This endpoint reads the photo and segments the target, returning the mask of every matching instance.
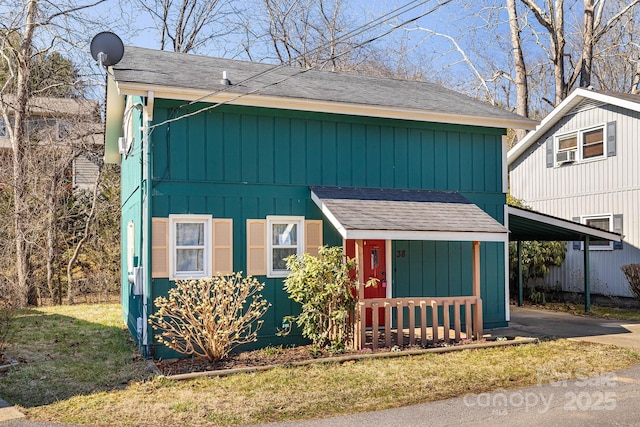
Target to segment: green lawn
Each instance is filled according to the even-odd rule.
[[[26,361],[20,368],[0,377],[0,397],[19,405],[31,419],[46,421],[116,426],[165,425],[233,425],[312,418],[389,408],[506,388],[536,384],[541,381],[621,369],[640,362],[640,354],[620,348],[561,340],[527,345],[405,357],[394,359],[377,359],[293,368],[281,368],[264,372],[177,382],[151,377],[145,369],[145,364],[136,354],[122,326],[120,306],[111,304],[45,308],[23,312],[16,321],[16,329],[9,351]]]

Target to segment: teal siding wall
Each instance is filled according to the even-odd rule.
[[[405,297],[432,296],[436,297],[472,295],[472,242],[396,241],[393,245],[393,296],[400,298]],[[488,328],[506,326],[505,316],[504,249],[503,243],[481,242],[481,295],[483,302],[484,326]]]
[[[325,219],[310,198],[308,187],[314,185],[449,190],[459,191],[502,223],[504,196],[501,181],[501,130],[478,127],[449,125],[232,106],[225,105],[153,128],[151,139],[153,155],[152,216],[159,217],[182,213],[203,214],[234,219],[234,267],[236,271],[246,270],[246,218],[264,218],[268,215],[303,215],[308,219]],[[442,242],[396,242],[395,246],[406,245],[410,260],[415,260],[406,271],[400,264],[396,267],[395,293],[400,296],[418,293],[422,295],[470,293],[470,243]],[[482,244],[482,271],[492,279],[483,281],[483,296],[489,300],[485,305],[485,319],[488,325],[504,323],[504,259],[499,244]],[[282,279],[265,279],[265,295],[274,306],[268,312],[262,332],[264,342],[278,343],[275,333],[284,315],[295,313],[297,308],[282,290]],[[154,123],[162,123],[204,106],[181,107],[179,102],[155,100]],[[341,238],[325,220],[324,243],[331,245],[341,244]],[[170,281],[155,279],[152,286],[152,297],[166,294]]]
[[[135,228],[135,243],[134,256],[138,257],[139,262],[142,262],[142,207],[143,191],[142,158],[141,139],[137,138],[131,148],[129,156],[122,158],[121,167],[121,259],[121,301],[124,320],[138,345],[142,346],[142,338],[137,331],[137,318],[142,316],[143,302],[141,296],[133,295],[131,286],[128,281],[128,271],[127,225],[132,220]],[[141,125],[141,114],[135,108],[131,114],[134,125],[134,134],[139,136]]]

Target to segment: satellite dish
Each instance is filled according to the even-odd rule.
[[[101,32],[92,39],[90,46],[90,50],[93,58],[104,66],[110,66],[119,63],[124,54],[124,45],[120,38],[115,34],[111,32]]]

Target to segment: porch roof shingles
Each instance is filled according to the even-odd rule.
[[[381,189],[326,187],[311,187],[312,198],[344,238],[407,240],[505,241],[507,229],[476,205],[457,192],[442,191]]]

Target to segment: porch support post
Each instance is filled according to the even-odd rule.
[[[356,350],[362,349],[366,342],[366,330],[364,326],[365,324],[366,309],[361,305],[359,303],[364,301],[364,284],[363,251],[363,240],[355,240],[355,247],[356,269],[357,274],[356,278],[357,282],[357,298],[354,333],[354,346]]]
[[[480,241],[472,241],[472,280],[473,296],[477,298],[478,303],[476,304],[474,316],[475,336],[476,340],[482,339],[483,335],[483,319],[480,286]]]
[[[590,237],[585,235],[584,246],[584,298],[585,312],[590,312],[590,274],[589,249]]]
[[[356,265],[357,270],[358,292],[358,300],[364,300],[364,274],[363,261],[364,263],[363,256],[363,240],[355,240]]]
[[[523,277],[522,254],[522,241],[518,240],[517,243],[517,264],[518,286],[518,306],[521,307],[523,306]]]

